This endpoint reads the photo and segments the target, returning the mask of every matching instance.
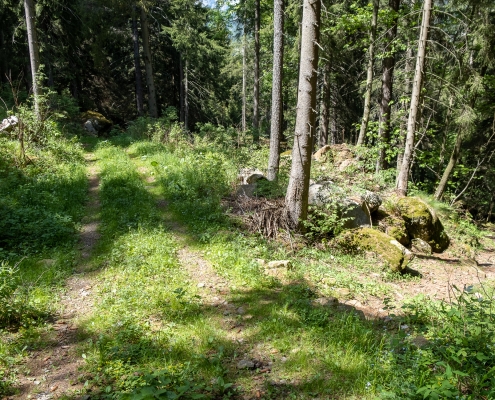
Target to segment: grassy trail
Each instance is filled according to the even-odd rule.
[[[472,321],[461,326],[450,309],[421,297],[409,299],[404,315],[382,318],[393,311],[381,309],[381,315],[364,313],[360,302],[381,304],[389,296],[420,292],[431,279],[437,293],[441,269],[449,279],[452,273],[469,283],[468,270],[461,265],[439,264],[435,269],[424,260],[414,260],[422,276],[397,276],[389,273],[374,259],[336,252],[334,248],[302,247],[295,251],[283,241],[269,241],[248,232],[222,208],[222,199],[232,191],[238,166],[233,156],[200,143],[193,147],[132,140],[127,135],[90,144],[84,160],[81,151],[71,162],[57,167],[57,175],[47,174],[28,182],[15,193],[19,199],[32,199],[35,193],[44,200],[41,215],[53,236],[25,235],[27,244],[45,243],[54,246],[21,258],[18,271],[22,285],[10,298],[17,325],[0,331],[0,398],[5,392],[9,399],[224,399],[333,399],[424,398],[424,390],[451,390],[451,377],[431,365],[458,364],[458,356],[449,358],[451,332],[473,351],[464,355],[477,372],[459,379],[461,389],[466,381],[473,389],[473,398],[483,398],[491,386],[477,379],[478,374],[488,381],[481,360],[491,360],[486,342],[493,337],[491,302],[471,288],[462,295],[462,304],[452,308]],[[268,261],[289,260],[291,267],[269,268]],[[64,207],[71,213],[63,225],[57,217]],[[73,240],[80,220],[79,242]],[[85,192],[89,187],[89,200],[84,204]]]
[[[384,369],[374,367],[381,356],[381,339],[372,322],[362,320],[353,312],[316,301],[317,294],[302,273],[290,272],[284,277],[267,276],[255,258],[285,258],[284,252],[219,222],[208,214],[210,194],[200,187],[199,192],[206,197],[187,202],[169,195],[169,179],[197,179],[196,172],[180,170],[189,164],[163,147],[155,149],[140,141],[129,146],[103,142],[87,158],[90,174],[90,197],[81,233],[81,256],[74,273],[67,281],[55,323],[48,326],[47,331],[50,338],[39,352],[32,353],[21,379],[21,394],[12,398],[77,398],[82,395],[94,398],[186,398],[299,399],[322,398],[357,399],[374,398],[367,381],[379,382],[384,375]]]
[[[89,259],[99,238],[99,211],[100,207],[98,191],[99,187],[98,171],[95,164],[96,160],[93,153],[87,153],[85,157],[88,166],[87,173],[89,184],[89,194],[77,247],[81,250],[80,257],[71,274],[66,280],[61,292],[56,294],[57,302],[55,311],[49,325],[42,331],[38,341],[39,350],[31,352],[18,377],[17,394],[11,399],[28,399],[34,397],[40,399],[49,399],[63,396],[67,393],[82,392],[84,387],[78,379],[79,371],[84,361],[80,356],[78,349],[81,335],[80,322],[92,312],[92,288],[94,284],[94,277],[90,270]],[[46,264],[58,262],[56,260],[45,260]]]
[[[82,231],[82,256],[77,268],[80,275],[67,281],[67,298],[60,304],[71,304],[79,309],[67,325],[74,338],[59,361],[52,350],[46,349],[48,359],[73,372],[70,378],[60,374],[61,382],[57,381],[54,374],[46,376],[41,387],[30,390],[31,394],[70,398],[89,392],[94,398],[136,398],[144,393],[156,394],[161,389],[190,398],[205,396],[209,398],[314,398],[317,393],[334,398],[366,398],[359,386],[360,376],[368,373],[367,349],[375,343],[372,330],[347,313],[329,316],[328,310],[311,303],[311,291],[304,281],[290,279],[282,284],[245,261],[241,253],[250,251],[250,243],[206,243],[198,241],[174,211],[178,204],[164,196],[163,177],[156,175],[138,144],[128,148],[102,143],[94,153],[96,164],[90,168],[99,175],[98,190],[94,190]],[[152,158],[162,162],[171,155],[159,152]],[[344,339],[352,329],[356,338],[351,344]]]

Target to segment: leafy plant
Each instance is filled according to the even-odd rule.
[[[0,262],[0,304],[3,304],[0,308],[0,328],[11,328],[19,326],[27,327],[32,324],[38,319],[46,314],[45,310],[38,308],[32,306],[28,287],[24,286],[21,281],[19,273],[18,264],[12,267],[7,261]]]

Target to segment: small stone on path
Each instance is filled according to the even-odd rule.
[[[245,310],[243,307],[239,307],[236,312],[237,312],[238,315],[244,315],[246,311]]]
[[[245,360],[245,359],[238,362],[237,367],[239,369],[253,369],[255,366],[254,362],[250,360]]]

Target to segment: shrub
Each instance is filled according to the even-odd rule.
[[[406,310],[405,321],[409,325],[415,325],[421,334],[409,334],[409,326],[403,325],[398,335],[390,339],[384,363],[396,377],[387,383],[388,398],[435,399],[480,399],[495,398],[495,355],[493,351],[495,344],[495,317],[494,300],[491,293],[481,288],[479,293],[469,286],[462,292],[454,288],[455,301],[451,304],[445,302],[435,303],[423,299],[402,306]],[[418,345],[418,336],[423,343]],[[390,389],[396,394],[391,395]]]
[[[30,302],[29,289],[22,285],[18,268],[18,265],[13,267],[8,263],[3,260],[0,264],[0,328],[8,328],[20,326],[26,327],[30,325],[45,314],[44,310],[38,309],[32,306]]]

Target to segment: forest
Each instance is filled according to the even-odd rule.
[[[0,357],[0,398],[13,399],[495,399],[495,6],[491,0],[222,0],[201,2],[197,0],[0,0]]]

